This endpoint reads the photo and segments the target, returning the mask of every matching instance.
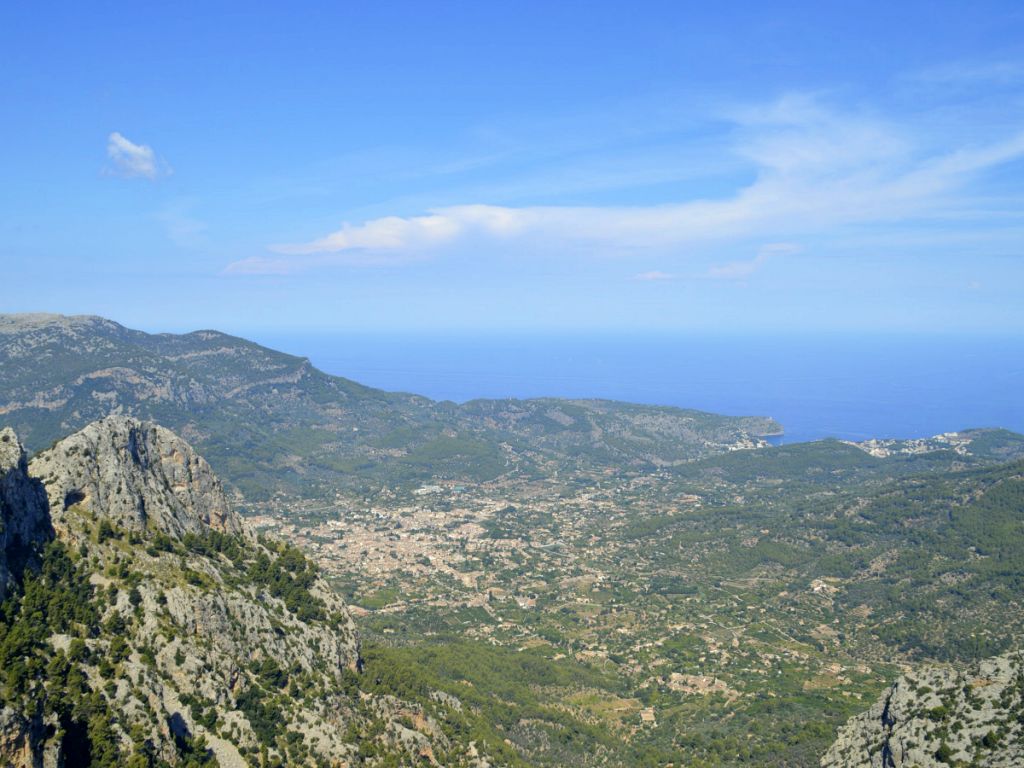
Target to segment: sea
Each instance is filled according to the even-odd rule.
[[[1024,433],[1024,336],[857,334],[766,334],[740,335],[676,333],[398,332],[294,332],[248,335],[266,346],[309,358],[320,370],[378,388],[422,394],[434,399],[461,402],[478,398],[523,398],[536,397],[599,398],[696,409],[723,414],[771,416],[782,424],[786,433],[775,442],[790,443],[833,437],[851,440],[922,437],[973,427],[1001,427]]]

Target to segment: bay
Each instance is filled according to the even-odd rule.
[[[922,437],[970,427],[1003,427],[1024,433],[1024,338],[1011,336],[851,335],[778,334],[736,335],[651,333],[366,333],[316,332],[252,335],[267,346],[310,358],[319,369],[385,390],[413,392],[436,399],[463,402],[474,398],[536,397],[601,398],[691,408],[732,415],[768,415],[785,427],[784,443],[834,437],[857,440],[875,437]]]

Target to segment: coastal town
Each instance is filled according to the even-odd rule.
[[[385,489],[371,498],[337,497],[335,505],[313,501],[255,507],[247,519],[261,530],[304,547],[346,596],[371,641],[399,645],[409,637],[471,636],[503,647],[540,649],[554,659],[568,658],[627,676],[650,700],[592,691],[583,713],[621,731],[656,727],[661,713],[684,711],[688,718],[727,717],[763,698],[798,693],[857,704],[870,698],[894,667],[886,658],[867,663],[852,638],[871,613],[866,607],[841,623],[833,601],[842,584],[832,577],[809,579],[796,590],[784,569],[771,565],[731,579],[707,579],[721,554],[700,540],[671,551],[651,546],[652,525],[698,519],[710,506],[745,501],[741,486],[713,478],[703,485],[666,494],[666,478],[636,473],[623,477],[591,476],[562,481],[468,485],[440,481],[407,489]],[[740,551],[749,551],[771,538],[769,529],[741,526],[732,534]],[[763,683],[767,677],[776,682],[766,694]]]

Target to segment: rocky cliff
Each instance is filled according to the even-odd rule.
[[[0,766],[306,765],[376,765],[385,760],[418,761],[449,753],[454,763],[483,764],[458,758],[474,748],[449,742],[435,718],[418,706],[360,692],[358,639],[348,609],[299,550],[251,535],[229,505],[209,466],[179,437],[160,427],[121,417],[104,419],[63,440],[26,465],[24,453],[11,431],[0,432],[0,505],[3,511],[0,558],[7,594],[0,611]]]
[[[1024,666],[1021,654],[1013,653],[989,659],[959,671],[946,668],[928,668],[903,676],[866,712],[852,719],[841,729],[835,742],[821,761],[822,768],[940,768],[951,765],[1009,768],[1024,765]]]
[[[232,510],[219,481],[207,463],[183,440],[166,428],[122,416],[112,416],[85,427],[33,460],[30,472],[45,484],[54,523],[60,529],[66,525],[68,509],[74,506],[102,511],[103,516],[112,523],[135,532],[159,531],[178,539],[187,532],[198,533],[207,528],[226,533],[241,533],[241,521]]]
[[[0,602],[5,598],[14,578],[19,575],[26,561],[34,556],[36,545],[46,541],[53,535],[47,510],[47,499],[41,483],[29,477],[25,452],[13,431],[4,428],[0,433]]]

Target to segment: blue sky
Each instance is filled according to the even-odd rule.
[[[39,3],[5,3],[0,10],[0,257],[4,278],[0,310],[98,313],[150,331],[215,327],[242,333],[264,329],[588,329],[1023,332],[1024,326],[1024,6],[1020,2],[782,3],[305,3]]]

